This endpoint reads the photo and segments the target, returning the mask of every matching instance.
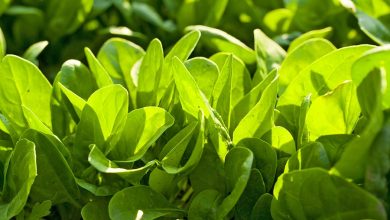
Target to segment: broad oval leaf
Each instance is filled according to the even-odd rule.
[[[11,120],[10,122],[19,135],[28,127],[24,118],[22,106],[29,108],[45,125],[51,128],[51,116],[50,103],[52,87],[48,81],[38,68],[28,61],[13,55],[7,55],[2,60],[0,67],[1,76],[0,77],[0,99],[2,100],[0,103],[0,109],[3,115]]]
[[[342,84],[333,91],[315,99],[311,105],[307,113],[306,120],[307,128],[309,132],[311,140],[314,140],[323,135],[340,134],[351,134],[355,127],[360,115],[360,109],[356,93],[356,89],[352,81]]]
[[[321,218],[335,218],[336,215],[341,219],[387,219],[385,210],[381,202],[372,195],[356,185],[340,177],[332,175],[320,168],[309,169],[287,173],[279,177],[274,189],[274,198],[271,209],[273,219],[300,219],[305,220]]]

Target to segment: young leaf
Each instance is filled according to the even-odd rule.
[[[6,52],[6,42],[4,36],[4,35],[1,28],[0,29],[0,59],[1,59],[5,56]],[[0,9],[0,14],[1,12],[1,7]]]
[[[211,60],[201,57],[196,57],[186,61],[184,64],[188,70],[194,78],[200,89],[209,101],[211,100],[211,96],[216,82],[219,75],[219,69],[217,65]]]
[[[195,118],[198,116],[199,109],[201,109],[207,119],[212,113],[211,107],[203,93],[201,92],[194,79],[188,71],[182,62],[177,58],[173,58],[173,71],[175,83],[178,91],[180,100],[183,110],[184,110]]]
[[[160,78],[161,70],[164,59],[163,49],[161,43],[158,39],[153,39],[149,45],[140,67],[138,76],[137,99],[137,107],[143,107],[147,106],[156,105],[157,99],[157,93],[156,93],[159,83],[158,79]]]
[[[23,58],[28,60],[35,64],[36,65],[38,65],[38,61],[37,58],[46,47],[49,43],[48,41],[42,41],[35,43],[28,48],[23,55]]]
[[[210,57],[210,60],[214,61],[218,66],[221,71],[228,59],[232,58],[231,69],[232,67],[231,85],[232,89],[231,98],[232,106],[236,105],[238,101],[250,91],[252,87],[251,83],[252,85],[250,74],[244,62],[237,57],[229,53],[224,52],[220,52]],[[218,78],[222,78],[222,72]]]
[[[86,48],[88,47],[84,48],[85,55],[87,59],[89,67],[94,78],[99,89],[105,86],[113,84],[113,83],[108,73],[99,61],[94,55],[92,51],[88,48]]]
[[[233,139],[234,143],[238,143],[241,139],[254,137],[256,138],[260,138],[273,127],[274,122],[273,119],[274,108],[276,103],[277,90],[278,82],[278,75],[273,80],[267,87],[264,91],[259,101],[248,113],[239,123],[233,133]]]
[[[172,48],[169,52],[165,57],[162,70],[161,77],[156,81],[159,81],[158,101],[159,101],[172,80],[173,72],[175,67],[173,65],[174,59],[175,57],[182,62],[188,59],[188,58],[195,48],[200,38],[201,34],[199,31],[191,31],[191,32],[182,37]]]
[[[232,64],[232,54],[227,59],[215,84],[213,92],[213,106],[215,110],[219,113],[225,125],[229,128],[230,126],[231,111],[233,107],[232,98],[233,94],[232,87],[233,82],[232,81],[232,75],[233,71]]]
[[[282,62],[286,55],[286,51],[275,42],[265,35],[260,29],[254,30],[255,49],[257,66],[263,79],[264,79],[268,72],[272,71],[275,68],[279,67],[280,63]]]

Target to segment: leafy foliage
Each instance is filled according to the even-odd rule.
[[[184,1],[176,0],[144,1],[98,0],[66,1],[54,0],[46,4],[41,1],[18,0],[12,1],[0,0],[1,25],[0,46],[0,219],[178,219],[387,219],[390,212],[389,182],[390,169],[390,48],[388,42],[386,17],[389,13],[386,1],[316,1],[312,0],[258,1]],[[46,68],[53,69],[58,73],[45,77]],[[357,18],[353,26],[342,19],[352,19]],[[372,44],[349,45],[364,41]],[[13,50],[24,56],[10,55]],[[29,27],[22,33],[21,25]],[[248,37],[248,30],[253,33],[253,38]],[[47,59],[54,53],[57,58]]]

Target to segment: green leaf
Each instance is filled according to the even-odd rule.
[[[64,101],[68,111],[72,116],[75,121],[79,121],[83,110],[87,102],[82,98],[69,89],[59,82],[56,82],[57,86],[59,87],[61,91],[68,101],[69,102],[65,101],[64,97],[63,99]],[[68,102],[70,103],[71,105],[72,106],[68,105]]]
[[[250,220],[262,219],[263,220],[272,220],[271,211],[271,204],[273,197],[271,194],[267,193],[266,193],[259,197],[259,198],[254,205],[250,215]]]
[[[273,127],[274,120],[273,119],[274,108],[276,103],[277,90],[278,82],[278,75],[273,80],[267,87],[264,91],[260,99],[257,103],[239,123],[233,133],[233,139],[234,143],[238,143],[241,139],[254,137],[256,138],[260,138]]]
[[[95,168],[99,171],[103,173],[106,173],[117,174],[121,177],[134,185],[139,184],[140,181],[146,173],[156,165],[156,161],[150,161],[142,167],[129,169],[124,168],[120,168],[116,163],[106,158],[106,156],[100,150],[96,145],[92,145],[91,150],[88,156],[88,162]]]
[[[58,73],[55,81],[62,84],[65,87],[70,90],[78,96],[86,100],[87,100],[94,91],[98,89],[96,82],[92,74],[89,70],[84,64],[77,60],[68,60],[63,64],[59,73]]]
[[[16,144],[11,156],[9,163],[6,168],[5,187],[2,193],[2,201],[0,205],[0,219],[10,219],[20,213],[25,205],[29,196],[30,190],[32,186],[37,175],[36,155],[34,143],[29,141],[25,139],[20,139]]]
[[[317,142],[321,143],[324,147],[326,151],[330,161],[332,165],[336,163],[339,159],[346,146],[354,137],[354,135],[347,135],[344,134],[340,135],[327,135],[319,137],[316,141]]]
[[[98,53],[97,57],[102,65],[106,70],[114,83],[123,85],[128,90],[131,95],[131,100],[130,104],[134,106],[136,99],[136,88],[134,80],[131,75],[131,70],[137,61],[143,57],[145,53],[143,49],[137,45],[129,41],[119,38],[111,38],[103,44]]]
[[[133,186],[124,189],[117,193],[113,196],[109,203],[109,214],[110,218],[114,220],[137,219],[143,219],[147,220],[154,219],[165,216],[180,216],[184,214],[182,210],[176,208],[172,205],[169,202],[165,197],[146,186]]]
[[[314,140],[323,135],[340,134],[351,134],[355,127],[360,115],[360,109],[356,94],[356,89],[353,83],[351,81],[342,84],[333,91],[315,99],[311,105],[307,113],[306,120],[307,127],[310,134],[310,139]]]
[[[197,130],[198,135],[197,136],[191,153],[187,153],[190,148],[188,144],[183,144],[181,143],[173,147],[172,150],[167,153],[164,157],[161,162],[163,168],[167,173],[172,174],[187,172],[190,170],[195,168],[199,162],[201,158],[203,151],[205,139],[205,120],[203,114],[199,114]],[[190,154],[187,161],[183,162],[185,164],[181,166],[181,161],[187,156],[184,154]],[[172,138],[166,145],[171,145],[173,139],[174,143],[179,141]],[[189,141],[191,140],[186,140]]]
[[[211,100],[211,97],[214,87],[219,75],[219,69],[217,65],[211,60],[201,57],[197,57],[190,59],[185,62],[184,63],[188,71],[189,71],[196,81],[196,82],[200,89],[209,101]]]
[[[330,169],[330,162],[328,158],[327,153],[324,147],[321,143],[315,142],[306,145],[299,149],[296,153],[291,156],[287,162],[284,172],[287,173],[296,170],[301,170],[314,167],[318,167],[326,169]]]
[[[327,27],[325,28],[316,30],[312,30],[301,35],[292,41],[289,46],[288,51],[289,52],[291,52],[306,42],[311,40],[312,39],[316,39],[320,38],[320,39],[329,37],[329,35],[331,35],[333,31],[333,28],[331,27]]]
[[[89,98],[82,112],[79,124],[78,125],[75,138],[75,145],[76,147],[73,152],[80,163],[86,163],[88,156],[90,144],[96,144],[104,153],[109,152],[118,140],[126,119],[128,104],[128,93],[121,85],[111,85],[102,88],[93,93]]]
[[[159,101],[168,87],[172,79],[175,69],[174,65],[173,65],[175,57],[182,62],[188,59],[188,58],[195,48],[200,38],[201,34],[199,31],[192,31],[188,33],[175,43],[169,52],[165,57],[161,77],[158,79],[159,83],[159,93],[157,99]]]
[[[99,199],[87,203],[82,209],[81,212],[82,218],[85,220],[104,220],[109,219],[108,209],[109,201],[108,199]]]
[[[137,16],[150,23],[166,31],[170,32],[174,31],[176,27],[170,22],[164,22],[159,13],[155,11],[155,9],[149,5],[145,3],[139,2],[133,2],[132,5],[132,13]]]
[[[235,219],[241,219],[245,220],[250,218],[252,210],[253,209],[256,202],[259,197],[266,192],[266,190],[264,182],[262,175],[260,171],[256,169],[252,169],[247,185],[239,200],[236,205],[235,210]]]
[[[231,67],[231,90],[230,94],[231,98],[231,107],[235,107],[238,102],[251,90],[252,85],[250,74],[244,63],[237,57],[229,53],[224,52],[220,52],[212,56],[210,59],[214,61],[219,67],[219,68],[223,70],[225,64],[228,60],[232,58]],[[222,85],[216,84],[214,88],[214,94],[218,97],[214,97],[213,104],[216,105],[217,98],[219,100],[218,94],[223,89]],[[216,83],[226,81],[226,77],[221,72]],[[224,95],[223,91],[221,95]]]
[[[223,66],[220,74],[215,84],[213,92],[213,106],[215,110],[219,113],[225,125],[229,128],[230,126],[231,111],[233,107],[232,100],[234,100],[232,96],[233,92],[232,79],[233,68],[232,67],[232,54],[226,60],[225,64]]]
[[[4,35],[2,30],[0,27],[0,59],[1,59],[5,56],[6,52],[6,43]],[[0,9],[0,15],[1,13],[1,7]]]
[[[179,58],[173,58],[173,71],[176,88],[178,91],[181,104],[182,108],[189,114],[196,118],[197,118],[199,110],[203,110],[202,111],[207,119],[212,113],[211,107],[208,102],[206,98],[199,88],[195,80],[191,75],[182,62]]]
[[[2,3],[1,5],[0,3],[0,15],[7,9],[9,5],[12,1],[13,0],[2,0],[1,4]]]
[[[228,52],[232,53],[248,64],[255,62],[255,58],[254,51],[247,46],[239,40],[223,31],[213,28],[200,25],[195,25],[193,26],[189,26],[184,29],[187,31],[192,31],[196,30],[202,32],[202,42],[203,42],[213,48],[217,51],[224,52]]]
[[[284,153],[286,153],[290,155],[294,154],[296,152],[296,148],[294,140],[292,136],[289,131],[285,128],[280,126],[276,126],[271,129],[271,139],[272,147]]]
[[[34,142],[36,146],[36,152],[37,170],[38,176],[36,177],[29,196],[34,201],[41,202],[49,199],[53,204],[57,204],[65,202],[68,202],[76,206],[79,205],[78,201],[80,194],[74,175],[65,157],[69,155],[64,155],[63,149],[66,149],[62,142],[57,137],[31,130],[27,130],[23,135],[23,137]]]
[[[74,32],[85,20],[88,14],[91,10],[93,5],[93,0],[73,0],[66,2],[59,0],[53,0],[55,1],[50,1],[46,8],[47,18],[48,23],[45,31],[45,35],[51,39],[56,40],[64,35],[70,34]]]
[[[224,166],[223,161],[221,161],[217,153],[214,149],[212,145],[206,143],[205,146],[204,151],[197,167],[189,174],[190,182],[195,194],[201,193],[203,191],[209,189],[217,190],[221,195],[225,195],[225,177]],[[204,171],[207,170],[207,172]]]
[[[38,60],[37,58],[41,53],[47,46],[50,43],[47,41],[42,41],[35,43],[32,45],[24,52],[23,57],[23,58],[28,60],[32,62],[36,65],[38,65]]]
[[[272,217],[275,219],[314,219],[323,218],[330,219],[334,218],[345,219],[387,219],[385,210],[380,201],[373,196],[356,185],[345,180],[337,176],[331,175],[321,168],[312,168],[309,169],[287,173],[279,177],[274,189],[274,194],[275,198],[272,202]]]
[[[310,135],[308,130],[306,121],[308,112],[310,108],[311,102],[311,94],[309,94],[303,99],[299,110],[298,128],[297,137],[297,144],[298,148],[301,148],[303,144],[309,142]]]
[[[365,52],[374,47],[373,46],[365,45],[360,45],[356,46],[345,47],[331,52],[314,62],[299,73],[292,81],[278,100],[278,108],[283,116],[290,125],[298,126],[299,110],[296,109],[301,105],[303,98],[310,94],[313,102],[317,97],[335,89],[337,87],[343,82],[347,80],[351,80],[351,67],[355,60],[356,60]]]
[[[0,79],[0,99],[2,100],[0,103],[0,109],[3,115],[11,120],[10,123],[17,132],[19,136],[28,126],[24,115],[22,106],[24,106],[31,110],[45,125],[51,128],[51,118],[50,103],[52,86],[37,67],[31,63],[23,59],[13,55],[6,55],[3,59],[0,65],[0,72],[2,72]]]
[[[245,148],[239,147],[234,147],[226,156],[225,161],[225,165],[226,183],[228,195],[221,203],[217,208],[216,219],[221,219],[225,218],[234,207],[238,201],[241,195],[244,191],[246,187],[248,181],[250,177],[253,160],[253,155],[251,151]]]
[[[352,69],[352,79],[355,84],[359,85],[364,78],[374,69],[377,69],[383,72],[382,74],[384,79],[383,80],[384,82],[387,81],[387,83],[381,83],[381,89],[383,96],[382,103],[384,109],[390,108],[390,88],[389,84],[390,80],[390,67],[389,63],[390,59],[388,58],[390,53],[390,46],[386,45],[384,46],[377,47],[366,52],[353,64]]]
[[[165,130],[172,126],[174,122],[174,118],[165,110],[161,108],[157,107],[146,107],[134,110],[128,113],[126,121],[118,143],[112,150],[110,154],[114,160],[131,161],[135,161],[141,158],[151,146],[162,134]]]
[[[188,214],[188,218],[191,219],[198,220],[207,219],[214,220],[218,219],[216,211],[222,199],[222,195],[217,191],[212,189],[208,189],[201,192],[197,195],[195,197],[191,203],[189,209]]]
[[[390,150],[390,121],[388,117],[387,120],[382,128],[377,135],[373,142],[367,159],[368,163],[366,168],[364,186],[366,190],[372,193],[379,198],[386,200],[388,199],[388,186],[387,174],[390,170],[390,160],[389,156]]]
[[[157,99],[157,94],[156,92],[159,84],[159,80],[161,73],[162,69],[161,69],[164,61],[164,57],[163,50],[161,43],[158,39],[153,39],[149,45],[140,67],[138,76],[137,95],[137,107],[143,107],[152,105],[156,105]]]
[[[280,75],[280,89],[279,94],[283,93],[285,89],[296,76],[305,68],[318,59],[331,52],[336,50],[332,43],[324,39],[316,38],[303,42],[293,50],[287,54],[286,58],[283,61],[278,72]]]
[[[364,177],[370,151],[373,142],[377,134],[381,129],[381,126],[383,122],[383,114],[381,110],[382,96],[381,91],[382,78],[381,73],[377,71],[373,71],[368,76],[364,78],[362,82],[358,87],[357,91],[359,102],[363,115],[369,119],[368,123],[365,126],[360,133],[358,137],[356,137],[348,143],[340,158],[332,169],[331,172],[342,176],[354,179],[360,179]]]
[[[274,181],[277,165],[277,157],[276,153],[272,147],[267,143],[259,139],[255,138],[248,138],[240,141],[237,145],[243,147],[250,149],[253,154],[254,158],[254,163],[253,167],[257,168],[261,173],[263,181],[264,180],[265,187],[266,193],[273,187]]]
[[[220,0],[218,1],[214,1],[212,7],[208,12],[208,14],[207,18],[204,23],[204,25],[212,27],[216,27],[220,22],[220,21],[222,18],[229,1],[230,0]]]
[[[262,96],[265,90],[271,82],[275,79],[277,75],[277,71],[275,70],[271,72],[270,72],[265,79],[258,84],[243,97],[242,96],[232,110],[230,130],[232,133],[239,123],[258,102]],[[237,82],[236,79],[235,82]]]
[[[34,204],[33,209],[32,207],[31,213],[27,216],[26,220],[31,220],[42,219],[42,218],[47,216],[50,214],[50,210],[52,205],[52,202],[49,200],[45,200],[47,201],[42,201],[44,202]]]
[[[108,73],[104,67],[102,65],[99,60],[95,57],[93,53],[88,47],[84,48],[85,55],[87,59],[90,70],[95,80],[98,87],[99,88],[101,88],[105,86],[113,84],[113,83]]]
[[[279,67],[286,55],[286,51],[275,42],[265,35],[260,29],[256,29],[254,32],[255,47],[256,59],[257,66],[263,79],[264,79],[267,74],[275,68]]]

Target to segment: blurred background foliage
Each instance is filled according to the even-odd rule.
[[[329,38],[337,47],[363,43],[375,43],[382,44],[390,41],[390,32],[387,25],[390,13],[390,8],[387,0],[326,0],[322,1],[314,0],[217,0],[213,1],[207,0],[0,0],[0,26],[4,36],[0,33],[1,46],[0,51],[20,55],[37,63],[49,79],[53,79],[61,64],[69,58],[84,60],[84,47],[89,47],[95,52],[109,38],[116,36],[128,39],[145,48],[148,43],[154,38],[159,38],[167,49],[182,36],[190,25],[203,25],[216,28],[228,33],[253,49],[253,30],[259,28],[267,35],[286,49],[295,38],[306,32],[307,37],[318,36]],[[210,39],[205,38],[196,49],[195,55],[207,56],[215,52],[218,48],[210,46]]]

